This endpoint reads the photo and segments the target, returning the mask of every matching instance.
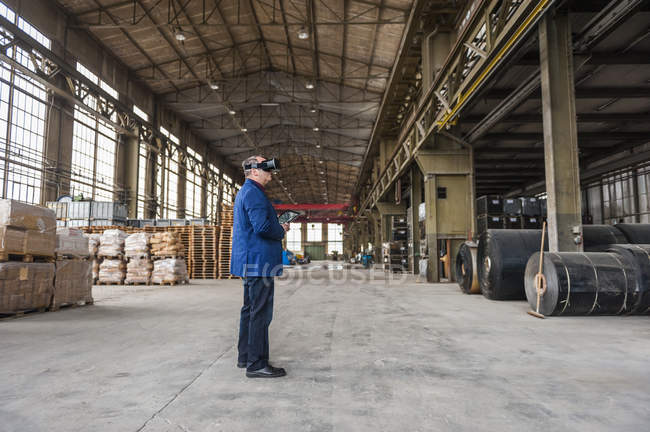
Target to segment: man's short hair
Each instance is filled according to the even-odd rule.
[[[255,155],[247,158],[242,162],[242,167],[244,171],[245,177],[247,177],[250,175],[251,171],[249,168],[248,171],[245,167],[246,165],[250,165],[258,162],[258,158],[263,157],[259,155]]]

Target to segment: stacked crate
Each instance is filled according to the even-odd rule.
[[[534,197],[523,197],[520,198],[522,210],[522,215],[521,228],[526,229],[537,229],[541,228],[542,222],[542,214],[541,201]]]
[[[503,201],[501,197],[497,195],[486,195],[478,198],[476,206],[477,212],[477,221],[476,225],[477,235],[481,234],[489,229],[500,229],[504,228],[504,224]]]

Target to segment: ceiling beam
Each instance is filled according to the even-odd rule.
[[[633,140],[637,141],[646,139],[650,142],[650,133],[646,132],[620,132],[616,131],[612,132],[603,131],[601,132],[578,132],[578,141],[579,145],[584,141],[618,141]],[[543,133],[513,132],[505,132],[501,133],[489,133],[480,138],[479,142],[487,141],[496,142],[519,141],[526,141],[543,142],[544,138]]]
[[[596,123],[619,122],[643,122],[650,123],[650,113],[602,113],[589,113],[577,114],[577,119],[578,123]],[[511,114],[499,121],[499,123],[513,123],[517,124],[532,123],[542,123],[542,113],[532,113],[530,114]],[[460,118],[461,125],[479,123],[485,117],[482,115],[471,115]]]

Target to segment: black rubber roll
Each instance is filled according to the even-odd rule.
[[[631,314],[645,314],[650,312],[650,244],[637,245],[633,244],[625,244],[621,245],[611,245],[607,252],[617,253],[633,264],[635,268],[636,280],[636,288],[630,293],[627,303],[627,312]]]
[[[624,223],[615,225],[615,227],[621,231],[628,241],[625,243],[636,244],[650,244],[650,224],[628,224]]]
[[[628,243],[627,239],[620,230],[611,225],[582,225],[583,235],[583,246],[585,252],[590,252],[605,251],[609,245],[616,244],[624,244]]]
[[[532,254],[539,251],[541,244],[541,230],[489,230],[480,235],[477,257],[479,283],[481,292],[486,298],[494,300],[522,300],[526,298],[524,287],[524,275],[527,261]],[[548,240],[545,239],[545,250],[548,250]]]
[[[478,279],[476,260],[478,244],[470,241],[467,241],[460,246],[457,256],[455,269],[456,279],[462,291],[467,294],[480,294],[480,289]]]
[[[541,298],[539,312],[545,315],[616,315],[627,311],[627,300],[636,287],[636,275],[633,263],[617,253],[595,252],[545,252],[543,259],[543,273],[546,279],[547,288],[545,293]],[[525,279],[526,296],[532,310],[536,310],[537,296],[535,277],[539,270],[540,253],[538,252],[531,256],[526,266]]]

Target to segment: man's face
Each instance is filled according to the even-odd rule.
[[[252,169],[252,176],[254,180],[258,181],[259,184],[265,185],[269,183],[272,179],[272,173],[260,169],[254,168],[256,169]],[[257,157],[258,164],[267,160],[263,157]]]

